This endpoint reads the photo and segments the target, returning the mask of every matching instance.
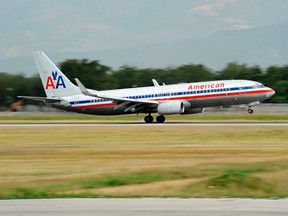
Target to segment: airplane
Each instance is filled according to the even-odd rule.
[[[161,85],[153,78],[153,86],[111,90],[99,91],[86,88],[79,79],[75,78],[77,86],[72,83],[48,57],[41,51],[35,51],[34,56],[37,68],[47,97],[21,96],[17,97],[22,98],[42,101],[47,105],[63,110],[81,113],[97,115],[106,115],[137,114],[142,113],[146,114],[144,120],[147,124],[153,122],[152,112],[160,114],[156,118],[157,123],[165,123],[165,115],[178,114],[184,115],[191,114],[202,113],[206,107],[219,107],[243,104],[247,105],[247,110],[249,114],[254,113],[251,107],[259,104],[275,94],[274,90],[256,81],[244,80],[223,80],[187,83],[167,85],[163,84]]]

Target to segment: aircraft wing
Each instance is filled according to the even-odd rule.
[[[118,105],[113,109],[116,109],[124,106],[128,106],[128,108],[124,111],[127,111],[138,108],[138,111],[141,106],[145,106],[140,109],[147,107],[157,107],[159,104],[160,103],[156,101],[144,100],[137,100],[129,98],[120,97],[103,95],[102,96],[101,92],[95,94],[88,91],[85,86],[81,83],[79,79],[75,78],[75,80],[78,86],[82,93],[83,94],[89,96],[105,99],[112,100],[113,104],[114,103]]]
[[[52,98],[42,97],[26,96],[16,96],[19,98],[29,99],[38,101],[49,102],[51,103],[56,102],[60,102],[61,100],[62,99]]]

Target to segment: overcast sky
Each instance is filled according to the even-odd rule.
[[[239,30],[256,28],[261,26],[277,24],[288,21],[288,0],[283,0],[0,0],[1,7],[0,22],[1,41],[0,46],[0,59],[18,56],[30,56],[33,50],[43,50],[47,52],[60,52],[123,49],[151,44],[168,43],[195,39],[208,36],[224,30]]]

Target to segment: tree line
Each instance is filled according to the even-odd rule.
[[[61,71],[74,83],[74,78],[79,78],[84,85],[88,88],[100,90],[127,88],[134,87],[151,86],[153,77],[160,83],[170,84],[192,82],[215,80],[238,79],[246,79],[260,82],[274,89],[277,93],[267,102],[276,103],[288,103],[288,65],[280,66],[274,65],[262,70],[259,66],[249,66],[245,64],[241,64],[234,62],[228,63],[221,71],[215,71],[202,64],[188,64],[175,67],[159,68],[147,68],[141,69],[134,66],[125,65],[115,70],[108,66],[101,64],[98,60],[78,59],[69,59],[58,64]],[[16,101],[18,95],[41,96],[45,96],[45,93],[39,75],[29,77],[19,74],[16,75],[2,72],[0,75],[0,106],[7,106]],[[31,100],[24,103],[33,103]]]

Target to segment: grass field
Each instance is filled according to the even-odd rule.
[[[133,125],[125,127],[115,126],[104,127],[91,125],[78,127],[57,126],[1,127],[0,134],[0,198],[4,199],[13,198],[41,198],[64,197],[236,197],[279,198],[288,197],[288,130],[287,126],[246,126],[211,126],[207,127],[190,125],[178,127],[174,126],[164,127],[160,125],[156,125],[151,128],[147,125]]]

